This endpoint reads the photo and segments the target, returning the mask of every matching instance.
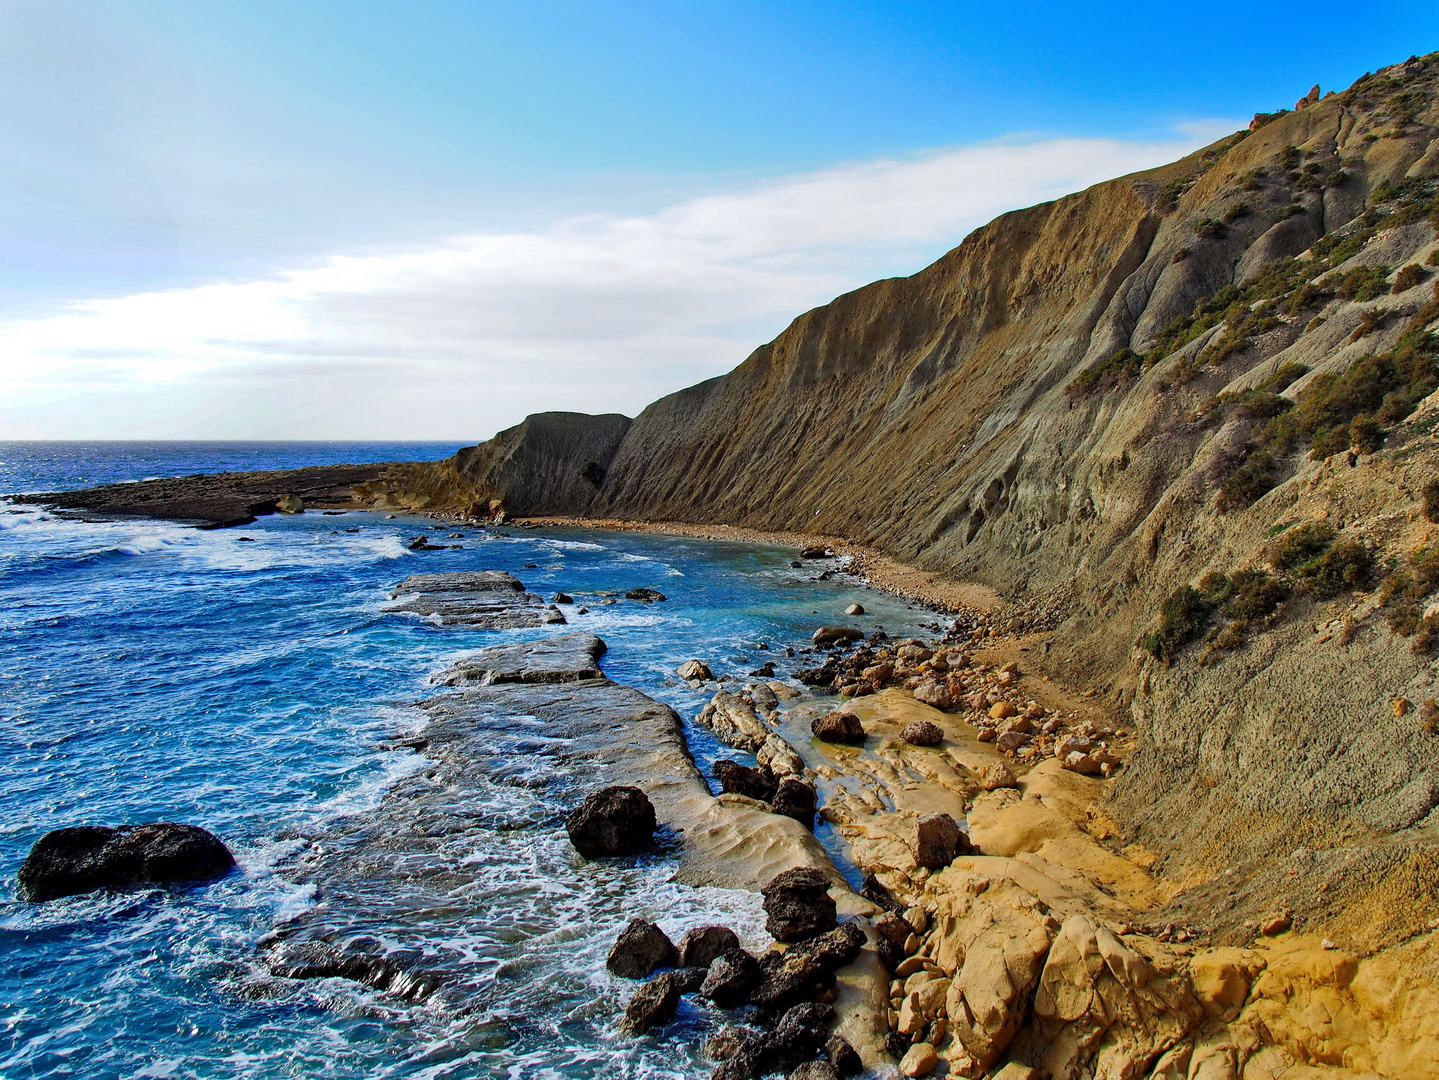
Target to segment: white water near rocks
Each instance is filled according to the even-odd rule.
[[[417,1004],[343,980],[274,980],[259,963],[257,945],[295,920],[324,923],[331,885],[305,882],[312,856],[360,842],[387,797],[423,780],[429,759],[403,745],[423,720],[412,703],[434,691],[425,679],[468,650],[570,629],[590,630],[609,642],[605,673],[675,707],[688,722],[706,698],[673,677],[679,662],[698,655],[724,674],[744,675],[768,658],[790,671],[782,646],[801,643],[818,621],[835,621],[858,592],[842,579],[814,582],[815,568],[792,569],[791,550],[630,534],[477,530],[371,514],[269,518],[244,528],[206,532],[164,522],[74,522],[13,505],[0,511],[0,1077],[196,1077],[705,1076],[699,1044],[720,1016],[690,1004],[662,1035],[622,1039],[615,1024],[633,985],[604,972],[605,953],[628,917],[653,917],[675,937],[689,926],[724,921],[755,946],[765,941],[757,895],[673,884],[674,854],[663,851],[636,861],[585,863],[565,841],[562,813],[579,798],[545,755],[497,730],[483,785],[469,797],[462,869],[472,879],[441,920],[406,921],[407,900],[371,881],[376,948],[418,955],[454,975],[450,989]],[[16,898],[13,875],[34,840],[62,824],[189,820],[221,834],[241,862],[236,874],[207,888],[100,894],[32,906]],[[411,572],[506,569],[546,596],[563,589],[592,610],[564,627],[490,633],[382,612],[388,589]],[[864,625],[908,634],[928,615],[890,598],[866,592]],[[409,553],[403,541],[421,532],[465,532],[456,551]],[[733,753],[686,725],[701,766]],[[617,594],[643,584],[666,593],[665,603],[627,602]]]

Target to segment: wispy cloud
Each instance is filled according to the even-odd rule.
[[[57,315],[0,324],[0,435],[7,437],[412,437],[481,438],[535,410],[634,411],[656,396],[728,369],[800,312],[879,275],[913,271],[999,212],[1053,198],[1103,179],[1160,163],[1199,145],[1198,132],[1167,142],[1064,139],[963,148],[909,160],[852,164],[691,200],[643,217],[585,216],[532,232],[457,235],[444,243],[363,256],[333,255],[264,278],[73,303]]]

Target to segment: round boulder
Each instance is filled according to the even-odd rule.
[[[708,968],[716,958],[731,950],[741,947],[738,936],[728,928],[716,925],[694,928],[684,933],[678,944],[678,961],[680,966],[686,968],[694,967]]]
[[[31,901],[41,902],[104,888],[119,888],[145,884],[187,884],[211,881],[226,875],[236,863],[231,853],[219,839],[201,827],[173,823],[158,823],[124,827],[86,826],[64,828],[47,833],[34,845],[17,874],[22,894]]]
[[[815,718],[810,725],[814,736],[825,742],[848,744],[859,744],[865,742],[866,734],[858,717],[850,712],[834,712]]]
[[[939,726],[929,721],[920,720],[911,722],[901,731],[901,738],[914,745],[923,746],[933,746],[939,744],[943,738],[943,731]]]
[[[829,894],[829,879],[821,871],[811,868],[794,868],[780,873],[762,888],[763,907],[767,915],[766,929],[777,941],[790,942],[805,940],[837,927],[836,904]]]
[[[864,607],[858,603],[854,603],[845,609],[845,615],[855,616],[864,615],[865,611]]]
[[[632,786],[612,786],[593,793],[566,819],[566,829],[572,844],[586,858],[633,854],[645,849],[651,842],[657,823],[654,807],[642,790]]]
[[[607,970],[622,977],[636,979],[646,978],[659,968],[676,966],[677,951],[673,943],[656,924],[634,918],[620,934],[607,959]]]

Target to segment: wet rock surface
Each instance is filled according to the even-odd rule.
[[[236,865],[232,854],[219,839],[202,827],[171,823],[156,823],[136,826],[79,826],[50,831],[35,843],[17,874],[21,893],[27,900],[42,902],[105,888],[123,888],[144,885],[173,885],[203,883],[225,876]]]
[[[538,626],[566,622],[563,614],[551,607],[538,595],[528,592],[517,578],[505,571],[472,571],[412,575],[400,582],[390,594],[390,602],[384,607],[387,612],[416,614],[436,620],[442,625],[457,625],[496,630]]]
[[[575,849],[587,858],[596,858],[636,854],[649,846],[657,824],[654,807],[643,791],[637,787],[618,785],[605,788],[587,796],[582,804],[566,818],[566,830]]]
[[[636,918],[630,922],[618,938],[607,959],[606,966],[609,971],[624,978],[644,979],[660,968],[675,966],[678,960],[677,948],[656,924]]]

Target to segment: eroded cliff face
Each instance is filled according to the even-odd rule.
[[[1439,741],[1423,702],[1439,694],[1425,633],[1390,629],[1397,606],[1429,603],[1422,591],[1397,601],[1376,588],[1391,570],[1439,539],[1420,499],[1439,462],[1434,426],[1433,372],[1439,163],[1439,54],[1395,67],[1173,164],[998,218],[914,277],[877,282],[805,314],[731,373],[656,401],[633,420],[544,413],[443,465],[390,479],[390,504],[461,509],[498,497],[509,511],[729,524],[845,535],[921,566],[990,585],[1012,601],[1021,630],[1025,597],[1065,590],[1069,620],[1035,649],[1054,673],[1096,685],[1133,716],[1145,745],[1121,784],[1117,810],[1132,834],[1198,874],[1255,851],[1373,837],[1374,874],[1407,864],[1439,801]],[[1369,553],[1368,570],[1329,590],[1314,560],[1276,565],[1278,548],[1309,521],[1326,524],[1337,551],[1352,539]],[[1428,912],[1433,871],[1423,870],[1403,894]]]

